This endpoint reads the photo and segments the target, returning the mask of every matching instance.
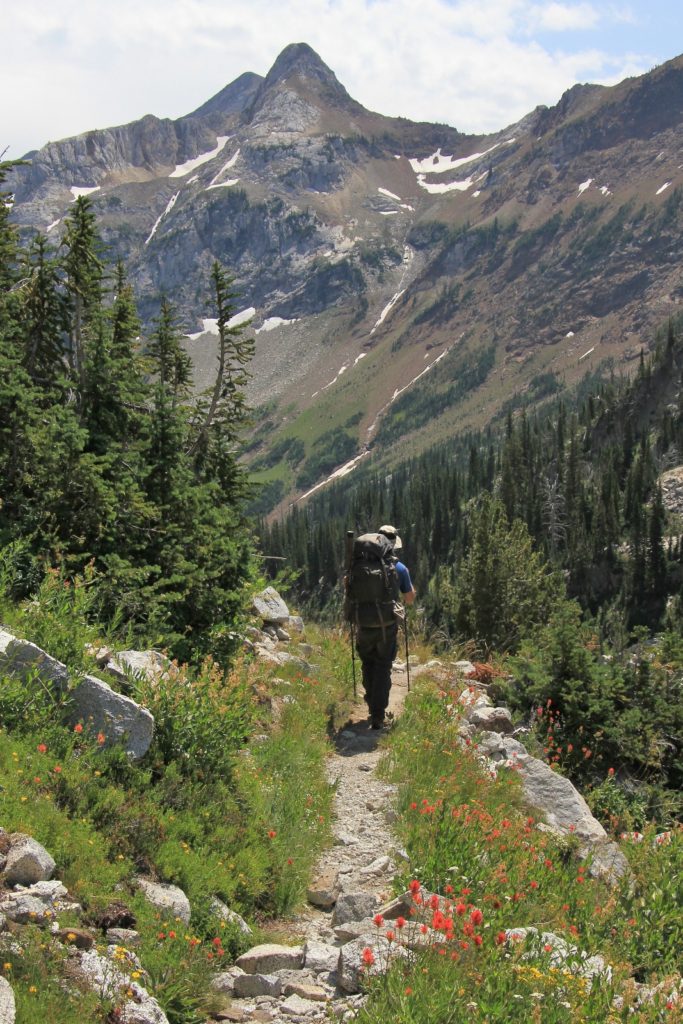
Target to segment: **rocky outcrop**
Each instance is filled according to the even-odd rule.
[[[163,914],[172,919],[178,919],[187,925],[191,918],[191,907],[190,902],[183,890],[176,886],[169,884],[155,882],[138,876],[135,881],[147,900]]]
[[[84,951],[79,951],[77,961],[80,978],[89,989],[96,992],[104,999],[111,999],[119,1003],[121,998],[121,993],[129,993],[118,1011],[118,1020],[125,1024],[168,1024],[168,1019],[159,1004],[131,975],[136,966],[132,963],[127,971],[123,966],[121,960],[112,949],[112,955],[104,956],[93,949]]]
[[[73,725],[81,724],[93,733],[101,735],[101,745],[122,744],[133,761],[140,759],[148,752],[154,734],[154,720],[152,714],[129,697],[114,691],[105,682],[87,674],[79,680],[71,678],[66,666],[29,641],[18,638],[6,631],[0,630],[0,673],[11,673],[27,681],[38,678],[42,683],[52,687],[56,695],[64,700],[66,720]]]
[[[34,883],[49,880],[52,876],[56,866],[55,861],[42,845],[30,836],[20,833],[10,834],[9,841],[10,845],[3,871],[5,883],[10,886],[17,885],[28,886]]]
[[[603,827],[592,814],[586,802],[570,781],[542,761],[530,755],[522,744],[513,738],[493,732],[484,732],[480,738],[478,748],[494,767],[501,765],[516,771],[521,779],[524,795],[528,802],[542,813],[548,826],[558,834],[575,835],[580,841],[580,855],[590,858],[590,873],[614,884],[629,870],[627,861],[616,844],[610,841]]]
[[[290,613],[286,604],[274,587],[267,587],[266,589],[255,595],[252,601],[254,611],[260,618],[264,625],[282,626],[290,620]]]
[[[11,985],[4,977],[0,977],[0,1024],[15,1024],[16,1016],[16,1007],[14,995]]]

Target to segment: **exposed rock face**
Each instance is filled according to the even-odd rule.
[[[10,845],[4,869],[5,882],[10,885],[18,885],[26,886],[37,882],[50,880],[56,866],[55,861],[42,845],[30,836],[18,833],[10,836]]]
[[[191,916],[191,908],[189,900],[183,890],[176,886],[168,884],[155,882],[139,877],[135,881],[144,894],[146,899],[163,914],[167,914],[172,919],[178,918],[185,924],[189,924]]]
[[[548,825],[559,834],[574,834],[583,841],[582,854],[591,857],[591,872],[609,882],[614,882],[628,871],[628,862],[615,843],[610,842],[603,827],[593,816],[584,799],[568,779],[554,771],[544,762],[529,755],[524,746],[510,737],[493,732],[483,734],[479,748],[494,764],[501,762],[515,769],[521,778],[524,794],[529,803],[542,812]]]
[[[286,407],[288,428],[316,399],[341,414],[348,399],[332,384],[344,366],[345,384],[370,396],[352,438],[360,452],[368,437],[363,431],[395,391],[410,385],[424,368],[427,351],[443,356],[463,333],[498,337],[498,370],[488,389],[492,410],[532,381],[536,370],[535,349],[552,347],[543,362],[558,381],[582,359],[587,370],[607,358],[627,361],[678,306],[683,238],[678,181],[683,63],[680,58],[612,88],[576,86],[554,108],[533,110],[517,124],[485,137],[466,136],[447,126],[383,117],[358,105],[308,45],[287,46],[266,77],[244,74],[192,113],[175,121],[149,116],[125,126],[94,131],[46,146],[10,176],[16,200],[11,216],[24,231],[49,230],[58,241],[75,189],[87,187],[113,257],[126,257],[146,323],[157,315],[159,293],[173,293],[189,332],[196,334],[208,316],[206,278],[213,259],[234,266],[244,306],[255,308],[256,352],[252,397],[259,402],[273,399],[280,405],[259,445],[263,453],[277,440]],[[213,347],[187,336],[202,387],[213,374]],[[442,393],[460,369],[455,352],[430,370],[433,386]],[[392,424],[400,434],[417,428],[414,416]],[[358,363],[371,350],[378,358]]]
[[[151,713],[129,698],[112,690],[107,684],[88,674],[71,693],[72,707],[70,717],[71,723],[86,722],[94,732],[104,735],[104,746],[123,745],[131,758],[137,760],[143,757],[151,745],[154,733],[154,719]]]
[[[82,723],[94,732],[101,733],[105,744],[123,743],[129,756],[134,759],[142,758],[151,745],[154,731],[154,720],[152,714],[129,698],[112,690],[105,682],[87,674],[68,694],[68,719],[71,724]],[[20,639],[5,631],[0,631],[0,671],[13,673],[26,680],[37,674],[42,682],[53,686],[58,694],[66,694],[70,683],[69,674],[65,665],[58,661],[29,641]]]

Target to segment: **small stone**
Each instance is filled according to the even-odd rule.
[[[321,1002],[326,1002],[328,999],[328,994],[324,989],[316,985],[293,982],[288,982],[284,987],[284,992],[285,996],[296,995],[308,1001]]]
[[[309,903],[322,909],[330,909],[335,905],[340,891],[339,882],[339,874],[335,871],[331,871],[323,874],[318,878],[314,882],[309,888],[307,892],[307,898]]]
[[[277,626],[275,630],[277,639],[283,642],[288,642],[292,639],[290,635],[282,626]]]
[[[124,947],[138,946],[141,940],[140,933],[132,929],[118,928],[111,928],[106,931],[105,936],[108,942],[117,944]]]
[[[387,856],[383,856],[378,858],[360,871],[360,875],[372,877],[381,875],[392,868],[391,859]]]
[[[95,943],[95,937],[89,932],[83,929],[75,928],[60,928],[55,933],[56,937],[64,944],[74,946],[79,949],[86,950],[91,949]]]
[[[306,942],[303,949],[305,968],[317,974],[332,972],[336,970],[339,953],[339,949],[333,946],[311,940]]]
[[[338,898],[333,915],[332,922],[333,926],[338,926],[350,921],[357,921],[372,917],[378,904],[375,894],[363,892],[345,893]]]
[[[507,708],[475,705],[467,714],[468,721],[475,727],[502,734],[511,734],[514,730],[511,713]]]
[[[229,969],[214,976],[211,983],[213,989],[222,994],[233,996],[235,982],[237,978],[244,975],[246,973],[240,968],[234,965]]]
[[[288,997],[280,1006],[280,1012],[285,1015],[290,1017],[305,1016],[313,1012],[314,1008],[309,1001],[300,997],[299,995],[293,994]]]

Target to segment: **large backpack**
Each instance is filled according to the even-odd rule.
[[[399,581],[392,553],[392,544],[383,534],[363,534],[354,540],[351,564],[346,577],[346,616],[349,621],[362,628],[383,628],[396,622],[395,608],[399,599]]]

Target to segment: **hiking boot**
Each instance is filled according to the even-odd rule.
[[[376,730],[383,729],[385,722],[385,717],[383,712],[381,713],[373,713],[371,717],[371,729]]]

